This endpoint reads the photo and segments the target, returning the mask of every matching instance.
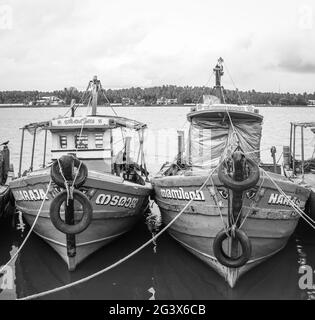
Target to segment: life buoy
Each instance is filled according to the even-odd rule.
[[[259,180],[260,176],[259,168],[257,164],[251,159],[246,159],[248,165],[250,170],[250,173],[248,178],[242,181],[236,181],[225,172],[224,167],[224,163],[222,162],[219,167],[218,170],[218,177],[219,179],[226,187],[235,191],[243,191],[252,187],[256,185]]]
[[[239,229],[235,229],[235,239],[237,239],[240,244],[242,249],[242,253],[239,257],[233,258],[229,256],[224,252],[223,247],[223,242],[228,236],[225,230],[223,228],[216,236],[214,240],[213,247],[213,251],[216,258],[221,264],[227,267],[234,268],[239,268],[247,263],[251,256],[251,243],[248,237],[245,232]]]
[[[64,190],[55,197],[52,202],[50,206],[50,218],[54,226],[60,231],[66,234],[77,234],[83,232],[90,224],[92,220],[93,213],[93,209],[91,204],[89,200],[86,195],[81,192],[77,190],[73,190],[73,198],[79,202],[82,206],[83,212],[81,220],[77,223],[73,225],[69,225],[62,220],[60,216],[60,208],[63,203],[67,200],[67,192],[68,191]]]
[[[71,177],[71,180],[68,182],[72,182],[75,177],[74,186],[76,188],[78,188],[84,184],[87,178],[88,174],[88,170],[86,165],[78,159],[72,155],[63,155],[59,160],[62,172],[65,177]],[[53,181],[59,186],[65,188],[65,181],[61,173],[58,161],[56,160],[51,167],[51,176]],[[73,166],[79,170],[78,175],[73,175]]]

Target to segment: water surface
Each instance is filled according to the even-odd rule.
[[[184,249],[165,233],[158,239],[156,248],[151,245],[123,264],[87,283],[45,297],[45,299],[219,299],[315,299],[315,290],[301,290],[298,285],[299,276],[298,272],[300,265],[307,264],[315,268],[315,232],[301,223],[285,249],[261,265],[245,274],[233,290],[215,272]],[[115,242],[99,250],[82,263],[75,272],[70,273],[62,260],[43,240],[32,234],[19,255],[11,264],[14,277],[13,289],[0,290],[0,299],[15,299],[61,286],[96,272],[127,255],[151,237],[143,219],[133,230]],[[145,152],[149,171],[154,174],[165,161],[172,161],[176,154],[177,142],[177,130],[183,130],[187,133],[188,125],[185,118],[190,107],[126,107],[116,109],[119,115],[129,117],[148,124]],[[300,107],[294,108],[261,108],[260,112],[264,117],[262,144],[262,159],[271,163],[270,146],[277,146],[277,158],[281,155],[283,145],[289,145],[290,121],[315,121],[315,113],[313,108]],[[28,123],[46,120],[64,114],[65,108],[20,108],[16,109],[0,109],[0,140],[10,140],[11,157],[16,171],[19,161],[21,127]],[[13,229],[11,221],[0,221],[0,265],[5,264],[20,245],[28,231],[27,227],[24,231]],[[25,155],[23,162],[23,170],[29,169],[32,137],[26,134]],[[305,136],[307,157],[312,155],[314,144],[313,134],[307,130]],[[41,144],[43,140],[43,133],[39,133],[35,164],[41,164],[43,155]],[[79,113],[84,114],[85,110],[80,108]]]

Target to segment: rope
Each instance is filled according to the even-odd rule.
[[[209,77],[207,81],[203,87],[206,87],[210,82],[210,81],[212,78],[214,74],[214,72],[212,72]],[[196,103],[196,106],[198,104],[200,100],[203,95],[203,91],[202,93],[199,97]]]
[[[235,129],[234,125],[233,123],[229,112],[227,106],[225,108],[230,121],[233,132],[233,134],[235,137],[236,141],[239,147],[240,142],[237,132]]]
[[[235,88],[239,98],[240,103],[243,104],[243,102],[240,95],[238,90],[234,82],[227,66],[225,62],[223,62],[224,66],[228,73],[230,79],[234,87]]]
[[[211,182],[214,190],[214,194],[213,196],[215,200],[216,205],[219,211],[220,217],[224,227],[226,233],[228,236],[228,227],[225,221],[224,220],[222,212],[218,202],[217,193],[216,195],[214,182],[211,176]]]
[[[267,171],[261,168],[268,177],[273,183],[276,187],[280,193],[280,194],[284,196],[290,205],[302,218],[305,221],[315,230],[315,221],[305,213],[290,199],[278,185],[274,180],[268,173]]]
[[[181,215],[188,207],[194,200],[194,198],[192,198],[176,216],[160,231],[149,240],[132,252],[123,258],[117,261],[111,265],[91,275],[76,281],[63,286],[57,287],[53,289],[42,292],[18,299],[19,300],[28,300],[37,298],[61,291],[90,280],[108,271],[119,265],[132,257],[142,250],[150,244],[152,243],[168,229]],[[215,171],[219,166],[219,165],[211,171],[205,181],[202,185],[198,190],[199,193],[205,186]]]
[[[118,115],[115,110],[111,105],[110,102],[105,93],[105,91],[102,86],[100,82],[101,93],[102,91],[103,95],[105,98],[110,107],[115,115],[118,116]]]
[[[84,99],[85,95],[87,92],[89,88],[90,84],[89,83],[81,98],[78,104],[75,104],[74,103],[73,108],[77,105],[77,106],[74,110],[78,109],[77,108],[81,102],[84,103]],[[64,117],[66,116],[71,109],[71,107],[70,107],[63,116]]]
[[[42,202],[38,212],[32,225],[27,235],[23,241],[21,245],[18,250],[14,253],[10,260],[0,269],[0,273],[10,264],[19,253],[22,249],[27,241],[36,224],[43,207],[46,200],[47,195],[49,191],[52,181],[50,180],[48,185],[47,190],[44,196],[44,198]]]
[[[239,227],[240,230],[248,217],[251,211],[251,210],[256,202],[255,200],[253,201],[252,202],[248,211],[241,223]],[[259,194],[261,190],[265,180],[265,174],[263,177],[262,183],[260,185],[258,191],[257,189],[257,194]],[[237,221],[238,223],[238,218],[240,217],[237,217]]]

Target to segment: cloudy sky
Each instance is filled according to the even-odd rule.
[[[98,75],[106,88],[120,88],[134,86],[146,87],[165,84],[190,85],[206,85],[209,74],[218,57],[222,56],[237,87],[241,90],[255,89],[256,91],[315,92],[315,5],[313,0],[265,0],[261,1],[245,0],[222,0],[218,1],[206,0],[77,0],[0,0],[0,90],[27,89],[50,90],[73,86],[83,90],[88,81],[94,74]],[[227,72],[223,81],[226,88],[234,88]]]

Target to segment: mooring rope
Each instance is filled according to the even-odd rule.
[[[241,229],[245,222],[251,212],[253,207],[256,202],[256,199],[255,201],[254,199],[250,205],[250,209],[249,207],[248,211],[242,221],[239,227],[239,229]],[[265,180],[265,175],[264,175],[261,183],[256,193],[256,195],[260,193]],[[240,216],[240,214],[237,218],[236,223],[237,223]]]
[[[32,225],[28,233],[22,243],[18,249],[13,255],[9,261],[0,269],[0,273],[10,264],[19,253],[21,251],[28,239],[36,224],[43,207],[52,182],[52,180],[50,180],[43,200],[40,207],[38,212]]]
[[[302,218],[305,222],[307,222],[315,231],[315,221],[304,212],[300,208],[300,207],[295,204],[285,193],[281,188],[275,181],[268,173],[267,171],[261,168],[268,177],[276,187],[280,194],[284,196],[290,205]]]
[[[231,81],[238,95],[239,100],[242,105],[243,103],[243,101],[238,90],[232,77],[227,66],[225,62],[223,62],[224,66],[227,71]]]
[[[63,286],[57,287],[53,289],[21,298],[16,300],[29,300],[34,299],[45,296],[49,294],[55,293],[69,288],[83,283],[92,279],[110,270],[124,262],[132,257],[152,243],[168,229],[182,214],[194,200],[194,198],[191,198],[184,207],[166,226],[149,240],[139,247],[123,258],[117,261],[111,265],[91,275],[76,281]],[[213,174],[217,169],[221,163],[219,163],[218,166],[211,170],[209,174],[197,192],[200,192],[206,185]]]

